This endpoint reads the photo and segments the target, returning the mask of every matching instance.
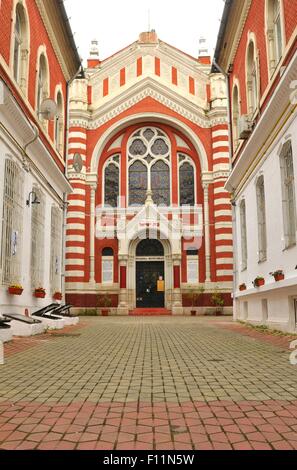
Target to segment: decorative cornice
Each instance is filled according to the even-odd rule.
[[[73,110],[70,114],[70,125],[85,127],[88,121],[87,129],[96,129],[118,116],[146,98],[150,97],[192,122],[203,128],[210,128],[214,126],[227,123],[227,118],[221,109],[219,116],[212,116],[211,119],[206,115],[204,109],[191,103],[183,97],[168,89],[153,80],[149,78],[137,84],[125,93],[111,100],[107,105],[103,107],[96,113],[91,116],[88,112],[88,118],[85,112]]]
[[[55,53],[58,61],[60,65],[66,81],[69,81],[71,78],[65,61],[64,60],[63,55],[60,50],[59,43],[54,32],[47,14],[43,0],[36,0],[36,3],[40,13],[42,19],[46,30],[49,36],[49,38]]]

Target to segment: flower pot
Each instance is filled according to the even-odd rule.
[[[108,309],[104,309],[103,311],[102,309],[102,316],[108,316],[109,314],[109,310]]]
[[[257,280],[255,283],[256,287],[260,287],[265,285],[265,280],[263,279],[259,279],[261,280]]]
[[[196,316],[196,311],[192,310],[194,311],[191,311],[191,316]]]
[[[239,289],[241,292],[247,290],[247,287],[245,286],[240,286]]]
[[[56,293],[53,295],[53,299],[59,301],[63,300],[62,299],[62,293]]]
[[[9,286],[8,291],[10,295],[14,295],[18,296],[22,295],[23,291],[23,289],[21,288],[10,287]]]
[[[46,295],[46,293],[44,292],[36,292],[35,290],[34,295],[36,298],[44,299]]]
[[[278,282],[284,280],[285,278],[284,274],[279,274],[274,276],[276,282]]]

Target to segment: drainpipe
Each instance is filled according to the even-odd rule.
[[[233,147],[232,120],[231,111],[230,81],[230,74],[223,70],[221,66],[216,62],[214,57],[213,62],[218,71],[224,75],[226,79],[227,87],[227,99],[228,121],[228,129],[230,146],[229,149],[230,171],[231,173],[232,169]],[[236,248],[237,232],[236,209],[236,205],[232,197],[231,204],[232,202],[232,221],[233,229],[232,227],[233,233],[233,257],[234,261],[233,278],[233,293],[234,307],[235,305],[235,295],[237,287],[237,257]]]

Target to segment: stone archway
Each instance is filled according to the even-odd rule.
[[[164,301],[162,306],[170,310],[172,306],[173,276],[173,270],[172,251],[170,241],[159,237],[155,239],[163,246],[163,252],[162,256],[154,255],[154,254],[146,256],[138,256],[137,249],[139,245],[144,239],[138,236],[131,241],[129,246],[128,261],[127,289],[129,310],[134,310],[137,306],[140,306],[137,301],[137,287],[136,283],[137,275],[137,263],[155,263],[156,272],[158,269],[158,262],[159,264],[159,270],[161,265],[163,265],[165,284]],[[152,303],[152,308],[159,306]],[[144,306],[148,308],[148,305]]]

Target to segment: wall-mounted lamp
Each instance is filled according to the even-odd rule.
[[[27,202],[26,200],[26,204],[29,208],[30,204],[32,205],[36,204],[40,204],[40,202],[37,197],[36,193],[33,191],[29,193],[29,196]]]

